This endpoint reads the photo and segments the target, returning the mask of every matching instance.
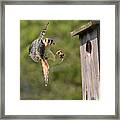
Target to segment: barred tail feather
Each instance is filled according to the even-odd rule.
[[[39,38],[42,39],[43,39],[45,35],[48,28],[49,22],[45,25],[45,29],[44,27],[40,33]]]

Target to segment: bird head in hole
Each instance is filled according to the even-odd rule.
[[[92,51],[92,45],[90,40],[88,40],[86,44],[86,50],[90,55]]]

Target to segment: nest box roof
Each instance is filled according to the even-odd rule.
[[[99,21],[91,21],[86,24],[77,29],[75,29],[75,30],[71,32],[71,36],[79,35],[84,33],[92,29],[101,22]]]

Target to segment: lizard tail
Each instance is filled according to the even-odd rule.
[[[48,84],[48,79],[49,69],[49,65],[46,59],[41,59],[41,62],[44,76],[45,86],[49,85]]]

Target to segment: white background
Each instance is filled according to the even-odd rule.
[[[69,6],[63,5],[9,5],[5,5],[5,115],[114,115],[115,113],[115,6],[113,5],[67,5]],[[100,100],[96,101],[71,100],[34,100],[20,100],[20,19],[29,20],[64,20],[62,19],[69,20],[100,20]]]

